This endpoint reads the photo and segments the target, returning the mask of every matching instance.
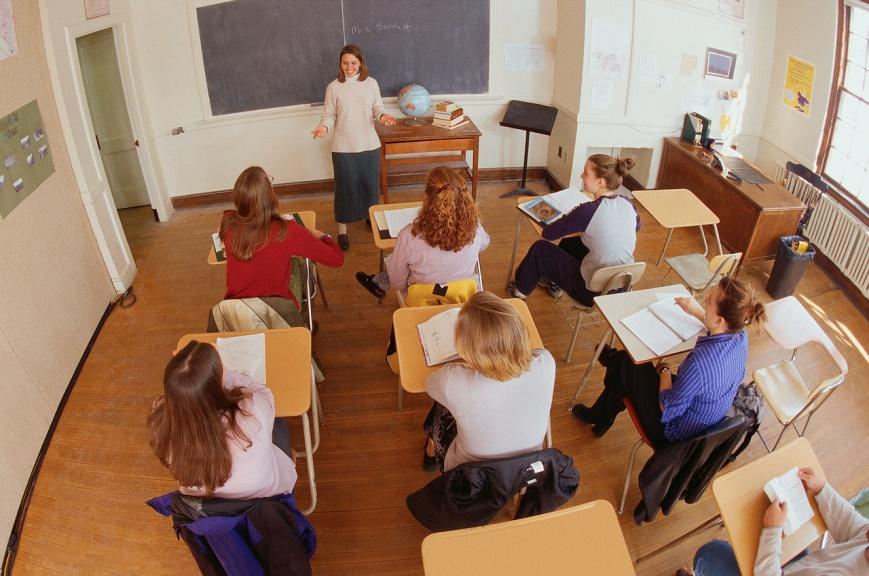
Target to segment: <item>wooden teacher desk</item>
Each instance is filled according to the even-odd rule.
[[[427,173],[429,169],[439,165],[445,165],[459,171],[468,170],[467,152],[471,151],[473,155],[471,171],[472,183],[472,195],[476,200],[476,194],[478,178],[479,140],[481,133],[470,119],[464,124],[454,129],[441,128],[432,125],[432,117],[423,117],[424,126],[409,126],[400,121],[394,126],[386,126],[375,122],[375,128],[381,143],[380,154],[380,188],[384,203],[388,203],[388,177],[421,172]],[[405,156],[397,158],[387,158],[387,156],[428,153],[453,152],[455,153],[430,156]]]
[[[775,257],[779,236],[793,235],[805,207],[798,199],[780,185],[773,183],[760,185],[744,181],[738,183],[723,177],[721,173],[703,162],[695,153],[701,149],[676,137],[665,138],[656,188],[662,189],[685,188],[690,190],[720,218],[719,229],[723,243],[732,251],[742,252],[745,260]]]

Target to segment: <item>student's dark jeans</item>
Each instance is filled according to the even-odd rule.
[[[524,295],[530,295],[541,278],[547,278],[555,282],[573,298],[587,306],[593,305],[593,297],[599,294],[589,291],[586,287],[580,272],[581,261],[569,254],[563,249],[545,240],[538,240],[531,247],[517,268],[516,277],[516,287]]]

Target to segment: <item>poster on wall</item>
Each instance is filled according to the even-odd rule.
[[[33,101],[0,119],[0,181],[0,217],[5,218],[33,191],[54,172],[54,168],[51,151],[38,106],[37,101]]]
[[[0,60],[10,57],[17,53],[17,43],[12,6],[12,0],[0,0]]]
[[[809,116],[812,98],[815,73],[815,65],[790,55],[787,60],[784,82],[783,105],[805,116]]]
[[[718,12],[723,14],[736,17],[737,18],[744,19],[745,4],[745,0],[719,0]]]
[[[110,14],[109,0],[84,0],[86,19],[90,19],[108,15]]]

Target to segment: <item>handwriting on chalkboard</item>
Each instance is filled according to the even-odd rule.
[[[407,22],[402,23],[378,23],[374,24],[374,32],[409,32],[413,30],[414,26]],[[350,29],[351,35],[367,34],[373,32],[370,26],[356,24],[358,25],[352,25]]]

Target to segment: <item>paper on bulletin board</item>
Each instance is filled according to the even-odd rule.
[[[640,54],[637,60],[638,64],[637,66],[638,80],[644,82],[655,83],[658,79],[658,73],[657,56],[654,54]]]
[[[604,111],[608,111],[611,105],[613,94],[613,84],[611,81],[603,80],[595,80],[592,87],[591,106],[591,110]]]
[[[10,57],[17,53],[17,43],[12,6],[12,0],[0,0],[0,60]]]
[[[110,9],[109,0],[84,0],[86,18],[89,19],[105,16],[110,14]]]
[[[592,24],[590,50],[590,77],[610,79],[627,78],[627,57],[630,39],[625,28],[613,22],[600,18],[592,18]]]
[[[789,54],[787,62],[784,82],[783,105],[806,116],[810,116],[810,109],[812,98],[815,73],[815,65],[793,56]]]
[[[504,44],[505,64],[505,70],[509,72],[542,72],[544,69],[545,50],[543,45],[539,44],[511,43]]]
[[[50,150],[37,102],[33,100],[5,117],[0,118],[0,171],[0,217],[5,218],[33,191],[54,172],[54,168]]]

